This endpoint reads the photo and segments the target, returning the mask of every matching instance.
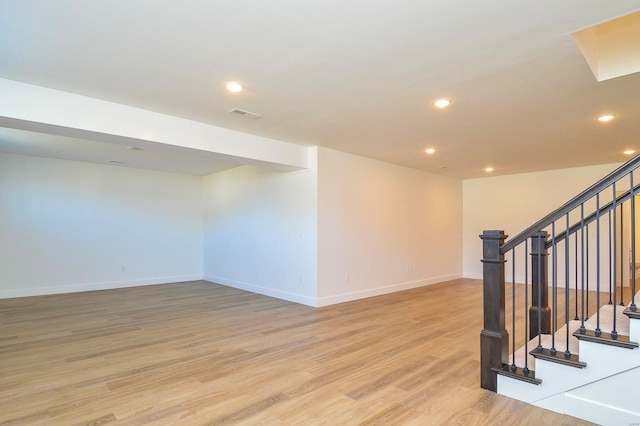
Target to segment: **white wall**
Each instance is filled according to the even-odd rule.
[[[203,278],[215,282],[318,307],[462,277],[481,278],[481,244],[478,235],[485,229],[503,229],[512,236],[619,166],[614,164],[461,181],[323,148],[312,148],[310,170],[286,173],[246,166],[204,177],[0,153],[0,298],[182,281]]]
[[[196,176],[0,153],[0,297],[12,297],[143,285],[200,279],[202,275],[202,179]]]
[[[464,253],[463,257],[464,267],[464,276],[468,278],[482,278],[482,245],[479,236],[484,230],[499,229],[512,237],[580,193],[620,165],[620,163],[520,174],[465,180],[463,184],[463,196],[464,200],[463,213]],[[516,280],[522,282],[519,271],[516,271]],[[570,223],[573,224],[577,217],[572,216]],[[558,272],[563,277],[563,267]],[[509,266],[506,275],[511,275]]]
[[[55,293],[201,279],[314,306],[371,296],[461,277],[461,255],[462,181],[452,179],[325,149],[312,148],[310,170],[287,173],[247,166],[201,177],[104,165],[4,154],[0,154],[0,297]],[[318,149],[322,154],[322,184],[318,176]]]
[[[323,148],[319,148],[318,256],[319,306],[402,290],[462,277],[462,181]]]
[[[210,281],[288,300],[314,306],[317,298],[317,167],[315,159],[316,148],[311,148],[310,155],[312,164],[308,170],[288,173],[279,172],[248,166],[228,170],[205,177],[204,182],[205,215],[204,236],[204,278]]]

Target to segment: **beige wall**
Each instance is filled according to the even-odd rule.
[[[319,304],[324,305],[397,291],[461,277],[462,267],[462,181],[319,147],[318,157],[319,171],[318,212],[318,264]]]
[[[621,164],[610,164],[530,173],[466,180],[463,184],[463,225],[464,245],[463,254],[464,276],[470,278],[482,278],[481,249],[481,241],[478,236],[485,230],[500,229],[510,236],[514,236],[536,221],[560,206],[610,172]]]

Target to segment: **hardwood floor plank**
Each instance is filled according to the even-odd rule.
[[[354,389],[346,393],[347,396],[356,400],[363,399],[369,395],[375,393],[408,375],[418,368],[425,365],[428,361],[425,359],[420,359],[415,361],[401,365],[401,367],[391,371],[379,377],[374,378],[369,382]]]
[[[21,415],[21,412],[15,412],[11,413],[7,411],[7,414],[2,416],[2,425],[4,426],[25,425],[39,423],[43,421],[51,421],[48,411],[44,410],[37,411],[29,411],[25,414]]]
[[[411,409],[399,403],[394,403],[381,410],[372,416],[359,423],[359,425],[365,426],[382,425],[400,425],[404,424],[409,420],[417,417],[417,414]]]
[[[113,413],[108,414],[95,419],[80,423],[89,426],[97,426],[113,422],[117,420]]]
[[[265,410],[287,399],[287,396],[281,393],[278,393],[241,409],[232,413],[213,420],[212,425],[220,425],[234,423],[250,418],[257,414],[261,413]]]

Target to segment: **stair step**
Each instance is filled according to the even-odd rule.
[[[551,348],[553,340],[551,334],[543,334],[539,340],[537,336],[530,340],[527,347],[530,352],[526,353],[524,345],[515,352],[515,365],[525,366],[525,356],[527,361],[527,366],[532,369],[535,369],[535,358],[532,353],[540,344],[541,346]],[[564,353],[566,350],[566,332],[567,324],[564,324],[555,334],[555,345],[558,352]],[[569,351],[573,354],[577,355],[579,352],[579,342],[575,339],[569,339]],[[570,335],[579,328],[582,322],[573,320],[569,322],[569,333]]]
[[[639,347],[638,342],[631,342],[628,335],[618,335],[614,337],[611,333],[603,332],[598,336],[595,331],[587,329],[583,332],[577,331],[572,334],[580,340],[609,345],[630,349],[634,349]]]
[[[579,355],[571,353],[567,355],[565,352],[559,351],[552,352],[550,349],[544,348],[536,348],[529,353],[536,359],[540,359],[560,364],[577,368],[584,368],[588,365],[584,362],[579,361]]]
[[[522,368],[518,367],[514,369],[507,364],[503,364],[502,368],[492,368],[492,370],[498,374],[518,380],[533,384],[538,385],[542,383],[542,379],[535,379],[535,370],[528,370],[525,372]]]
[[[632,303],[629,303],[623,313],[628,317],[631,318],[636,319],[640,319],[640,310],[638,310],[638,306],[636,305],[640,304],[640,291],[638,291],[633,300],[635,304],[632,311],[631,304]]]
[[[640,319],[640,311],[638,310],[633,311],[629,308],[628,308],[622,313],[628,317],[634,319]]]
[[[617,334],[629,335],[630,329],[630,322],[629,317],[624,314],[626,306],[607,304],[601,307],[596,314],[593,314],[585,323],[585,329],[596,330],[598,323],[598,315],[599,313],[600,329],[604,332],[611,333],[613,330],[614,308],[615,310],[616,328]]]
[[[636,312],[629,315],[630,309],[624,306],[609,304],[605,304],[584,323],[586,334],[580,334],[581,321],[569,320],[569,334],[579,339],[603,344],[607,344],[629,348],[638,347],[634,342],[630,342],[628,336],[630,332],[630,317],[633,318],[640,313]],[[527,353],[524,346],[516,351],[516,365],[525,366],[525,358],[528,354],[526,366],[535,370],[535,358],[572,365],[573,361],[565,362],[564,352],[566,351],[566,331],[567,325],[565,324],[555,333],[555,348],[562,358],[552,356],[548,358],[544,355],[536,356],[538,346],[548,349],[547,353],[551,355],[552,337],[548,334],[543,334],[540,340],[536,337],[530,340],[528,344],[529,353]],[[578,363],[575,367],[581,368],[577,359],[579,352],[578,339],[569,338],[570,361],[576,355],[574,362]],[[618,334],[618,339],[612,338],[614,316],[616,321],[616,330]],[[594,331],[599,324],[602,333],[600,337],[596,336]],[[640,292],[637,297],[640,298]]]

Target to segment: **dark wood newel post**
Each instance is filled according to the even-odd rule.
[[[481,365],[481,387],[493,391],[497,391],[497,374],[491,368],[501,368],[503,364],[508,364],[508,334],[505,328],[505,264],[504,255],[500,253],[500,247],[507,237],[502,230],[485,230],[480,237],[483,242],[483,313],[484,327],[480,335]]]
[[[548,239],[548,233],[545,231],[539,231],[535,236],[531,237],[531,262],[532,268],[531,305],[529,309],[529,339],[532,339],[539,334],[551,334],[551,316],[550,309],[548,305],[548,251],[545,245]]]

